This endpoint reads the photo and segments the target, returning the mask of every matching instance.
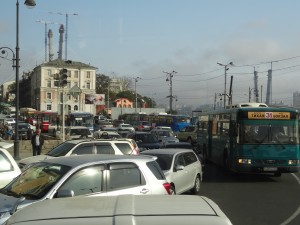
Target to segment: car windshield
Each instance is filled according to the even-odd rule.
[[[51,150],[47,153],[47,155],[55,157],[65,156],[76,144],[67,142],[65,142],[61,144]]]
[[[34,165],[30,167],[24,171],[12,182],[0,191],[4,193],[15,196],[15,197],[19,197],[23,196],[28,199],[39,199],[43,197],[71,168],[71,167],[63,165],[45,163],[41,162]]]

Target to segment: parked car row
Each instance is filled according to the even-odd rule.
[[[59,199],[60,204],[64,204],[64,200],[71,201],[76,198],[64,198],[73,196],[82,197],[84,203],[86,197],[91,197],[90,205],[97,198],[105,200],[104,196],[134,195],[155,196],[182,194],[189,191],[199,196],[203,173],[200,160],[192,149],[168,148],[163,148],[144,151],[139,155],[137,143],[132,139],[115,139],[69,140],[51,150],[45,155],[35,156],[20,160],[19,164],[22,169],[21,174],[14,179],[0,191],[0,224],[13,224],[17,221],[20,223],[39,224],[42,217],[47,217],[52,214],[52,209],[47,213],[42,212],[38,218],[30,209],[36,205],[40,205],[42,210],[46,201],[51,204]],[[214,212],[225,225],[231,223],[212,201],[200,196],[197,202],[207,210],[211,210],[208,214]],[[76,212],[73,216],[67,216],[70,223],[74,217],[81,224]],[[81,205],[80,208],[89,208],[89,205]],[[29,210],[26,215],[21,212],[25,209]],[[55,217],[46,221],[51,223]],[[63,219],[58,224],[64,224]],[[92,219],[98,222],[97,218]],[[211,207],[217,207],[212,210]],[[143,132],[149,134],[150,132]]]

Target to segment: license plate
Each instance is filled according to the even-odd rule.
[[[264,167],[263,170],[269,172],[277,171],[279,169],[275,167]]]

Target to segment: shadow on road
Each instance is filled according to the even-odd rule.
[[[205,165],[205,169],[203,177],[203,182],[207,183],[210,182],[220,182],[218,183],[227,182],[256,182],[277,182],[277,180],[281,178],[280,177],[276,177],[275,178],[273,174],[255,174],[239,173],[235,173],[226,171],[221,167],[211,163],[208,163]]]

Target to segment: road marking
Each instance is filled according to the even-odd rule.
[[[279,225],[286,225],[288,224],[300,214],[300,205],[297,210],[286,220],[282,223]],[[296,175],[293,173],[290,174],[295,178],[299,185],[300,185],[300,180],[297,175]]]

